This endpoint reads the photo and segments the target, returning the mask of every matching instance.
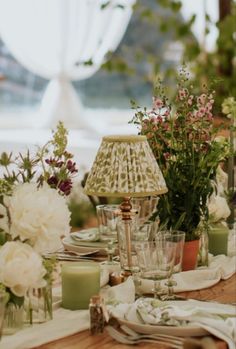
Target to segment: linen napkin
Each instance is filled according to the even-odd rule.
[[[177,284],[174,289],[175,292],[181,292],[198,290],[210,287],[218,283],[221,279],[225,280],[231,277],[236,271],[236,256],[229,257],[224,255],[219,255],[214,257],[211,255],[210,260],[209,267],[205,268],[204,267],[194,270],[178,273],[173,275],[173,279],[177,282]],[[153,281],[147,280],[143,280],[139,290],[143,293],[150,293],[153,287]],[[164,288],[165,281],[160,282]]]
[[[236,307],[234,306],[218,304],[213,302],[203,302],[194,300],[184,301],[168,301],[164,302],[150,298],[141,298],[132,304],[122,303],[115,306],[109,306],[109,311],[114,317],[124,319],[136,323],[143,324],[173,326],[196,326],[205,329],[210,333],[227,342],[229,349],[235,349],[236,339]]]

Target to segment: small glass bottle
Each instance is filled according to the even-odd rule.
[[[203,229],[200,234],[200,241],[198,259],[198,266],[204,267],[208,267],[209,263],[208,256],[209,251],[208,248],[208,241],[209,241],[208,237],[208,233],[206,229]]]
[[[90,318],[90,330],[92,335],[102,333],[104,329],[104,320],[103,305],[101,296],[97,295],[91,297],[89,306]]]

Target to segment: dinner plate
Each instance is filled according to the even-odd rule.
[[[191,336],[203,336],[209,333],[208,331],[199,325],[192,323],[185,324],[176,326],[166,325],[156,325],[148,323],[141,323],[139,317],[137,314],[136,307],[131,305],[126,309],[122,304],[114,308],[112,312],[113,317],[117,319],[120,324],[125,325],[130,328],[139,333],[150,334],[166,334],[170,335],[186,337]],[[193,307],[198,306],[208,307],[214,313],[218,313],[219,309],[224,315],[226,312],[230,314],[234,312],[234,309],[230,306],[226,309],[221,309],[222,305],[209,302],[202,302],[194,300],[187,300],[183,301],[168,301],[164,302],[166,306],[169,304],[183,309],[187,306],[185,310],[187,310],[189,306]],[[144,302],[147,302],[147,304],[144,303],[143,306],[146,310],[148,307],[149,301],[153,302],[153,298],[144,298]],[[135,303],[139,302],[138,299]]]
[[[76,241],[69,236],[62,239],[62,242],[66,250],[67,249],[69,251],[73,251],[81,253],[85,253],[90,252],[97,251],[96,255],[107,255],[106,249],[107,245],[107,243],[106,242],[96,241],[86,242],[88,241]]]
[[[119,318],[117,318],[118,322],[123,325],[125,325],[130,328],[139,333],[148,334],[165,334],[169,335],[185,337],[196,336],[203,336],[208,334],[208,332],[204,329],[200,327],[194,326],[188,325],[190,326],[161,326],[157,325],[141,324],[123,319]]]

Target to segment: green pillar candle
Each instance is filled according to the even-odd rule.
[[[86,262],[70,262],[63,264],[61,274],[62,280],[62,307],[72,310],[83,309],[88,309],[88,307],[91,296],[98,294],[100,289],[100,268],[99,264]]]
[[[228,227],[221,223],[211,225],[209,230],[208,232],[209,242],[208,249],[209,247],[209,252],[215,255],[223,254],[227,255],[228,243],[228,239],[229,231]]]

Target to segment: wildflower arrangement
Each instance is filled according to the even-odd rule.
[[[141,135],[146,135],[150,146],[161,169],[169,191],[160,197],[157,207],[157,213],[160,219],[160,225],[170,229],[178,229],[186,232],[186,240],[190,241],[198,238],[197,227],[201,221],[208,221],[208,199],[213,192],[212,182],[215,178],[218,165],[228,156],[229,150],[228,140],[217,141],[217,135],[218,129],[214,126],[213,119],[214,91],[210,91],[205,88],[202,94],[194,95],[192,86],[187,87],[187,78],[185,72],[181,72],[174,103],[170,103],[166,95],[166,91],[159,79],[157,83],[151,111],[146,108],[142,109],[133,103],[136,112],[132,122],[138,126]]]
[[[59,123],[52,139],[41,148],[37,149],[36,153],[32,158],[29,151],[24,155],[20,154],[13,158],[13,154],[2,153],[0,157],[0,168],[3,175],[0,181],[0,241],[3,246],[0,249],[0,284],[4,285],[10,297],[9,301],[19,305],[23,302],[25,294],[29,288],[35,288],[45,286],[47,278],[50,278],[52,266],[42,258],[44,253],[54,251],[61,247],[61,236],[69,234],[70,230],[70,214],[65,197],[70,193],[72,186],[72,180],[77,170],[72,154],[67,152],[67,132],[62,123]]]

